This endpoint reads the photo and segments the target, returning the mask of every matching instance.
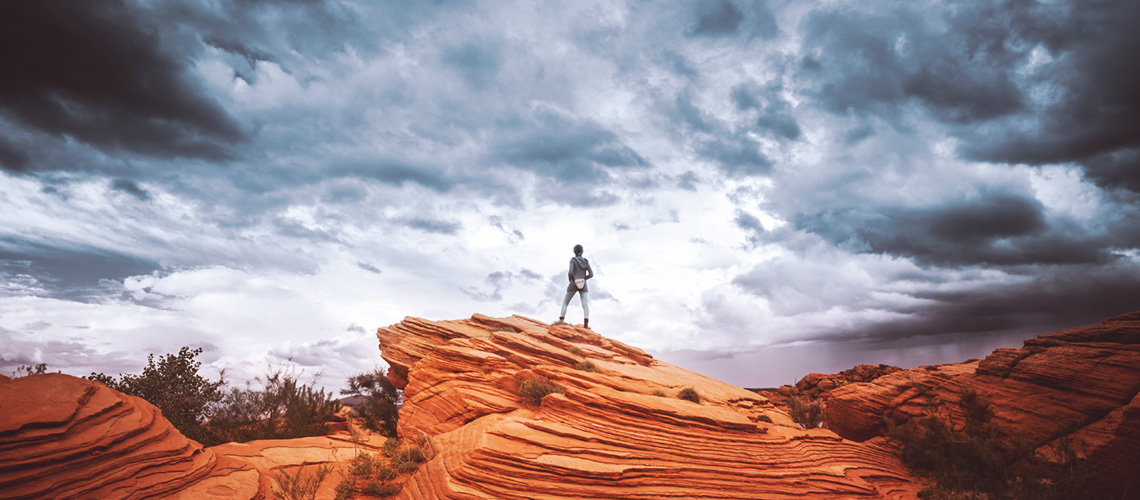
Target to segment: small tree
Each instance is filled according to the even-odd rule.
[[[398,405],[402,394],[387,378],[384,370],[379,368],[371,372],[362,373],[348,378],[348,389],[341,389],[340,394],[355,396],[363,398],[363,402],[354,408],[362,415],[364,427],[390,437],[395,437],[397,428],[398,416]]]
[[[214,382],[198,374],[201,364],[195,358],[203,352],[201,348],[193,349],[182,347],[177,354],[166,354],[156,361],[153,354],[148,355],[148,364],[141,375],[121,374],[118,379],[99,373],[93,373],[87,378],[101,383],[120,392],[142,398],[159,408],[167,420],[188,438],[201,442],[208,440],[205,425],[212,406],[223,400],[224,377]]]

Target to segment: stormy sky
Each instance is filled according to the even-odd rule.
[[[375,2],[283,0],[0,1],[0,373],[34,363],[73,374],[139,372],[148,354],[201,346],[207,376],[223,369],[237,382],[289,362],[334,388],[348,375],[383,366],[373,332],[408,315],[436,319],[518,314],[549,322],[557,318],[572,245],[582,243],[598,277],[590,284],[592,326],[602,334],[645,348],[661,359],[747,387],[780,385],[812,371],[834,372],[862,362],[913,365],[962,361],[1035,335],[1140,309],[1140,70],[1140,2],[1079,0],[934,2],[709,0],[674,2]],[[576,299],[566,319],[581,322]]]

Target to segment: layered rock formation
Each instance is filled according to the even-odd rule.
[[[0,376],[0,500],[89,499],[259,499],[272,498],[272,476],[277,472],[325,464],[335,466],[348,461],[358,449],[378,451],[384,439],[367,435],[355,442],[345,433],[324,437],[263,441],[206,448],[180,434],[153,405],[141,399],[114,391],[99,383],[61,374],[49,374],[10,379]],[[326,481],[318,498],[332,499],[335,480]]]
[[[581,328],[549,325],[517,316],[499,319],[478,315],[467,321],[429,321],[412,318],[377,332],[383,357],[390,364],[389,379],[406,392],[398,430],[404,439],[430,437],[435,456],[407,481],[398,499],[569,499],[592,498],[627,499],[702,498],[710,499],[913,498],[918,487],[893,454],[882,447],[845,440],[825,429],[801,430],[783,412],[755,393],[655,360],[645,352]],[[542,376],[565,390],[547,396],[537,405],[522,404],[519,382]],[[700,394],[700,403],[679,399],[674,395],[689,386]]]
[[[866,383],[848,384],[828,392],[827,426],[845,438],[862,441],[882,435],[880,414],[902,423],[924,415],[930,400],[942,402],[941,408],[959,423],[964,421],[957,404],[963,389],[974,389],[993,404],[995,426],[1002,435],[1027,440],[1048,457],[1054,446],[1066,442],[1103,477],[1104,498],[1117,498],[1129,491],[1132,498],[1140,498],[1140,374],[1140,311],[1109,319],[1103,323],[1040,336],[1026,341],[1020,349],[998,349],[982,360],[956,364],[914,368],[884,375]]]

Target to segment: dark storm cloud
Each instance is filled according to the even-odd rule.
[[[0,79],[0,111],[30,127],[50,135],[70,137],[107,151],[123,150],[161,158],[192,157],[218,161],[234,157],[233,148],[248,138],[240,125],[187,74],[185,56],[165,45],[162,32],[123,1],[110,0],[101,2],[0,2],[0,56],[6,76]]]
[[[993,2],[985,0],[959,4],[940,12],[914,12],[899,8],[889,14],[868,14],[849,11],[812,13],[804,24],[806,54],[800,76],[811,82],[823,106],[836,113],[879,114],[891,120],[906,103],[921,103],[962,139],[958,150],[966,159],[1005,163],[1041,165],[1073,162],[1083,167],[1087,178],[1101,187],[1139,192],[1140,174],[1134,159],[1140,143],[1140,103],[1140,65],[1122,64],[1140,51],[1140,5],[1135,2]],[[930,19],[942,19],[945,29],[935,28]]]
[[[456,235],[463,225],[457,221],[451,221],[418,216],[402,218],[393,220],[398,224],[414,229],[420,230],[425,232],[449,235]]]
[[[797,122],[791,113],[791,104],[778,95],[781,89],[779,85],[770,85],[766,88],[762,88],[754,83],[737,85],[732,89],[730,97],[739,111],[756,111],[755,126],[759,131],[794,141],[799,139],[801,135],[801,130]]]
[[[800,77],[815,84],[814,91],[823,106],[835,113],[843,114],[853,111],[860,114],[875,113],[891,117],[907,102],[921,102],[944,120],[959,123],[969,123],[1016,113],[1024,108],[1023,97],[1015,81],[1016,63],[1026,56],[1022,53],[1012,53],[994,44],[979,46],[966,39],[966,33],[942,33],[932,28],[926,18],[929,14],[896,9],[887,14],[869,14],[846,9],[836,12],[813,12],[803,25],[805,58]]]
[[[696,23],[686,34],[690,36],[726,36],[738,34],[744,34],[764,39],[774,38],[779,32],[774,15],[764,0],[745,0],[737,3],[727,0],[699,0],[696,5]]]
[[[697,5],[697,24],[693,28],[691,34],[696,36],[705,35],[715,36],[735,33],[744,17],[742,12],[729,0],[701,0]]]
[[[150,194],[133,181],[121,178],[113,180],[111,185],[112,189],[126,193],[142,201],[150,201]]]
[[[1120,183],[1116,175],[1104,176],[1100,161],[1107,155],[1133,155],[1140,142],[1140,96],[1135,90],[1140,87],[1140,67],[1128,63],[1140,50],[1140,32],[1134,28],[1140,21],[1140,5],[1135,2],[1074,2],[1060,5],[1012,3],[985,13],[1009,24],[1010,33],[1025,45],[1045,47],[1053,60],[1042,64],[1036,74],[1056,99],[1025,120],[999,123],[967,136],[977,140],[963,146],[964,153],[971,158],[1002,162],[1040,164],[1074,162],[1084,164],[1092,180],[1104,186],[1134,188],[1137,178],[1134,170],[1127,183]]]
[[[68,245],[52,245],[27,240],[12,236],[0,236],[0,272],[6,280],[14,276],[25,276],[35,281],[42,291],[53,297],[83,301],[91,299],[93,294],[100,296],[106,287],[102,280],[121,280],[126,277],[150,273],[162,267],[154,260],[112,250],[92,247],[80,244]]]
[[[944,335],[960,340],[962,334],[979,335],[1010,333],[1025,336],[1041,334],[1081,325],[1098,323],[1110,317],[1140,309],[1140,270],[1136,264],[1123,264],[1062,266],[1038,273],[1030,280],[984,288],[945,292],[937,291],[914,294],[924,305],[897,310],[907,316],[903,319],[889,321],[848,330],[837,330],[820,339],[840,340],[847,339],[886,340],[920,336],[935,336]]]
[[[382,274],[383,271],[374,265],[370,263],[361,261],[356,261],[355,265],[364,270],[376,274]]]
[[[413,183],[442,193],[451,190],[456,181],[433,167],[399,160],[391,160],[380,159],[373,161],[355,161],[336,164],[327,169],[326,174],[337,177],[353,177],[367,179],[373,179],[386,184],[397,186]]]
[[[483,89],[491,82],[498,71],[501,63],[501,56],[497,45],[490,43],[468,42],[457,46],[444,48],[441,55],[442,61],[456,71],[471,88],[478,89]]]
[[[573,116],[551,108],[540,106],[531,111],[524,121],[512,130],[504,131],[502,139],[493,146],[489,161],[531,171],[541,176],[553,179],[563,186],[586,186],[588,189],[572,189],[552,199],[573,205],[603,205],[612,203],[618,199],[612,192],[595,190],[593,186],[603,185],[613,179],[610,171],[650,167],[650,163],[637,152],[625,144],[617,134],[592,120]]]
[[[29,160],[29,155],[21,146],[12,142],[3,135],[0,135],[0,169],[6,170],[11,172],[20,173],[25,171]]]
[[[763,175],[771,172],[772,162],[760,150],[760,143],[747,135],[750,127],[738,128],[705,112],[694,103],[692,92],[684,91],[663,107],[662,112],[671,124],[680,125],[673,133],[681,140],[688,142],[694,151],[701,157],[712,162],[722,172],[731,176],[750,175]],[[747,106],[757,103],[755,95],[741,96]]]
[[[1103,263],[1110,259],[1108,239],[1064,218],[1046,219],[1043,205],[1034,198],[1015,192],[994,190],[943,202],[926,207],[910,208],[885,206],[873,211],[856,208],[834,209],[799,215],[794,219],[796,227],[822,236],[832,243],[857,252],[886,254],[910,258],[920,265],[947,266],[1051,264],[1070,263]]]

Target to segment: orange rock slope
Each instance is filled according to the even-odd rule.
[[[477,315],[466,321],[431,321],[413,318],[377,331],[383,358],[390,364],[389,378],[406,393],[398,428],[402,439],[430,438],[436,455],[407,481],[397,498],[418,499],[715,499],[914,498],[917,487],[895,456],[881,447],[846,440],[825,429],[803,430],[760,395],[656,360],[642,351],[579,327],[548,325],[518,316],[498,319]],[[517,381],[542,376],[565,389],[565,393],[546,396],[538,407],[521,404]],[[676,398],[677,391],[690,386],[700,394],[700,404]]]
[[[993,403],[995,427],[1002,435],[1026,440],[1048,456],[1054,445],[1067,441],[1102,477],[1103,498],[1140,498],[1140,347],[1140,311],[1107,320],[1101,324],[1071,329],[1026,340],[1022,349],[998,349],[984,359],[957,364],[922,367],[890,373],[867,383],[848,384],[829,391],[827,406],[827,426],[845,438],[862,441],[881,435],[881,414],[901,423],[925,414],[928,396],[939,399],[957,422],[964,421],[956,406],[962,389],[974,389]]]
[[[11,379],[0,376],[0,500],[90,499],[259,500],[273,498],[273,476],[279,471],[308,470],[326,464],[334,467],[347,462],[358,450],[379,451],[384,438],[368,436],[354,440],[345,432],[339,435],[285,440],[267,440],[205,448],[180,434],[153,405],[141,399],[116,392],[99,383],[62,374],[47,374]],[[336,481],[328,480],[322,486],[319,499],[333,499]]]

